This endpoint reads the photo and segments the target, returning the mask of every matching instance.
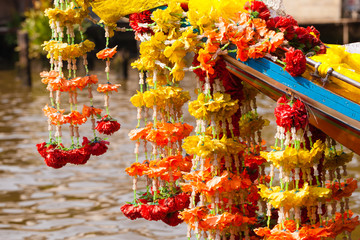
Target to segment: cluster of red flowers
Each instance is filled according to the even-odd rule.
[[[121,125],[116,120],[112,118],[108,115],[106,115],[102,117],[100,121],[97,122],[98,124],[95,128],[98,132],[103,134],[110,135],[119,130]]]
[[[292,48],[286,52],[285,55],[285,59],[284,61],[286,65],[285,68],[286,71],[290,73],[291,76],[298,76],[304,73],[306,69],[306,58],[302,51],[298,49],[296,49],[296,50]]]
[[[146,24],[151,24],[154,22],[151,18],[151,11],[147,11],[149,10],[138,13],[134,13],[129,15],[129,24],[131,28],[135,31],[136,35],[141,35],[145,33],[148,33],[152,35],[153,33],[152,29],[148,26],[143,26]]]
[[[308,124],[308,116],[306,108],[304,104],[304,103],[297,99],[293,101],[289,100],[285,95],[281,97],[280,97],[277,102],[277,106],[275,109],[274,113],[276,118],[276,122],[278,126],[285,128],[286,131],[290,131],[291,128],[295,126],[296,130],[301,129],[305,129]]]
[[[222,54],[221,44],[232,44],[236,45],[237,58],[242,61],[246,61],[250,58],[254,59],[263,57],[267,54],[272,54],[282,59],[281,63],[286,65],[285,70],[289,72],[292,76],[300,76],[306,69],[306,61],[305,54],[309,53],[322,54],[326,52],[326,48],[319,38],[321,34],[312,26],[307,28],[299,27],[297,22],[290,16],[284,16],[270,17],[270,12],[266,5],[260,1],[251,1],[245,8],[249,13],[240,13],[234,23],[229,22],[220,18],[222,24],[218,31],[205,32],[207,43],[203,49],[200,49],[197,59],[201,64],[202,68],[210,74],[214,74],[214,67],[217,55]],[[285,51],[285,56],[280,52]]]
[[[142,196],[142,198],[138,199],[136,203],[128,203],[122,206],[121,210],[128,219],[134,220],[138,218],[143,218],[150,221],[158,221],[160,220],[167,224],[171,226],[176,226],[184,221],[177,217],[179,216],[179,212],[183,210],[189,206],[190,200],[190,195],[183,193],[179,193],[170,197],[162,198],[158,198],[154,203],[153,199],[153,195],[147,193]],[[157,194],[161,197],[161,192],[162,191],[158,190]]]
[[[79,165],[84,164],[88,161],[91,155],[99,156],[105,153],[108,148],[109,142],[102,140],[97,137],[90,141],[85,137],[83,137],[83,142],[81,146],[67,149],[62,144],[58,145],[57,143],[48,143],[44,142],[36,145],[38,151],[43,158],[47,166],[55,168],[60,168],[64,166],[68,163]]]

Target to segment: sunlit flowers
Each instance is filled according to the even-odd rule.
[[[118,123],[116,119],[114,119],[108,115],[106,115],[102,117],[100,121],[97,121],[98,124],[97,125],[95,129],[100,133],[108,135],[112,135],[112,134],[120,129],[120,123]]]
[[[106,83],[108,84],[99,84],[97,90],[98,92],[105,93],[111,92],[113,91],[118,92],[118,88],[122,85],[118,84],[112,84]]]
[[[98,59],[107,60],[111,58],[116,54],[117,50],[116,51],[117,47],[116,45],[114,48],[106,48],[100,51],[96,54],[96,56]]]

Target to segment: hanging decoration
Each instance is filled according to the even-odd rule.
[[[306,69],[306,55],[325,54],[326,48],[320,39],[320,33],[313,27],[301,28],[292,16],[277,16],[261,1],[208,0],[168,1],[136,1],[125,6],[121,1],[100,0],[96,1],[79,0],[75,1],[57,0],[54,8],[46,11],[53,33],[52,40],[44,43],[51,65],[50,71],[41,73],[42,81],[50,92],[50,103],[42,109],[49,120],[49,141],[37,145],[38,150],[48,166],[59,168],[69,163],[85,164],[92,154],[98,156],[106,152],[109,142],[97,137],[96,132],[110,136],[120,129],[120,124],[110,114],[109,101],[111,93],[118,92],[119,84],[110,83],[110,63],[117,50],[117,46],[109,46],[109,38],[118,30],[116,23],[120,15],[129,14],[129,24],[135,33],[135,38],[140,41],[140,57],[131,65],[139,71],[139,89],[129,100],[137,110],[137,125],[127,134],[134,143],[134,161],[125,171],[133,180],[133,199],[121,207],[122,213],[131,220],[142,218],[151,221],[161,221],[173,227],[183,222],[188,225],[187,238],[215,240],[258,239],[322,239],[340,236],[350,240],[351,233],[360,222],[350,210],[349,199],[357,187],[357,180],[348,177],[346,165],[352,158],[352,154],[345,153],[335,142],[309,125],[308,108],[294,93],[279,98],[274,112],[277,126],[274,146],[268,152],[260,131],[270,122],[258,115],[256,97],[258,91],[229,73],[222,55],[231,55],[243,63],[250,59],[267,58],[281,65],[293,78],[302,75]],[[105,62],[106,81],[97,85],[97,91],[105,96],[105,113],[101,118],[102,110],[93,106],[92,85],[99,83],[97,77],[88,73],[86,54],[94,48],[94,43],[84,39],[76,45],[74,38],[74,25],[78,26],[87,14],[89,5],[102,19],[99,24],[105,29],[106,47],[95,55]],[[187,72],[194,72],[197,76],[194,80],[196,99],[190,100],[190,93],[180,87]],[[84,138],[80,145],[79,126],[85,123],[90,118],[95,139]],[[84,105],[81,114],[78,110],[77,93],[87,88],[91,106]],[[71,147],[65,148],[62,142],[62,126],[66,124],[70,124]],[[187,102],[189,114],[197,120],[195,128],[184,122],[183,107]],[[86,77],[76,77],[76,61],[82,56]],[[60,95],[65,92],[69,93],[70,113],[62,108]],[[145,181],[144,189],[138,190],[138,181]],[[63,68],[63,61],[67,61],[68,74]],[[186,61],[193,56],[192,65]],[[269,175],[264,169],[269,164]],[[68,30],[64,38],[64,26]],[[51,134],[56,127],[55,138]],[[96,126],[95,117],[99,118]]]
[[[254,229],[256,234],[267,239],[277,236],[283,236],[287,239],[311,239],[336,238],[339,234],[346,238],[351,237],[351,233],[360,223],[358,217],[354,217],[349,207],[349,198],[357,186],[357,181],[351,178],[343,180],[340,168],[343,168],[343,176],[347,176],[345,163],[350,161],[353,155],[344,153],[342,149],[337,151],[333,140],[328,139],[326,145],[323,138],[319,140],[317,135],[313,135],[308,123],[308,115],[304,104],[298,99],[282,96],[278,101],[275,110],[277,129],[275,145],[272,152],[260,152],[262,156],[270,163],[270,182],[268,186],[261,184],[259,185],[261,197],[267,201],[267,227]],[[279,171],[278,175],[280,186],[274,186],[275,174],[275,168]],[[272,220],[277,220],[277,225],[273,225]]]
[[[44,50],[48,52],[47,56],[50,60],[51,67],[49,72],[43,72],[40,74],[43,83],[47,85],[47,89],[50,93],[50,105],[48,104],[43,108],[44,114],[48,117],[49,141],[37,145],[37,149],[47,165],[54,168],[60,168],[64,166],[68,163],[75,164],[85,164],[89,159],[91,155],[99,156],[103,154],[107,151],[109,143],[96,135],[95,130],[108,135],[116,131],[120,128],[120,124],[109,116],[108,103],[108,92],[117,90],[118,85],[106,85],[99,84],[98,91],[106,93],[106,116],[101,117],[102,109],[93,107],[93,99],[92,86],[98,83],[98,79],[96,75],[89,75],[87,59],[87,53],[94,49],[94,43],[88,40],[84,39],[83,30],[81,25],[83,20],[88,14],[88,5],[84,3],[80,5],[73,1],[63,0],[56,0],[54,3],[54,8],[49,8],[45,12],[52,30],[52,39],[43,44]],[[80,136],[79,127],[90,119],[92,123],[92,129],[94,133],[94,138],[90,141],[86,136],[80,143]],[[81,112],[78,110],[79,106],[78,101],[78,93],[83,91],[84,89],[88,89],[88,95],[90,102],[90,106],[84,105]],[[63,137],[62,130],[64,125],[69,125],[71,143],[70,147],[63,146]],[[70,112],[67,113],[68,110],[61,108],[62,97],[66,92],[69,98]],[[85,72],[85,76],[77,76],[77,62],[81,57]],[[116,51],[106,51],[97,55],[107,59],[111,58]],[[76,28],[80,34],[81,38],[81,43],[75,43],[75,32]],[[95,127],[95,118],[102,118],[101,119]],[[67,72],[62,64],[67,61]],[[56,130],[53,136],[54,128]]]

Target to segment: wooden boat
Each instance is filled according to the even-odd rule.
[[[223,57],[227,63],[227,67],[230,72],[259,90],[271,98],[276,101],[282,94],[293,94],[295,98],[302,100],[309,108],[310,123],[346,147],[360,155],[360,83],[333,71],[328,74],[325,81],[330,77],[342,82],[346,87],[335,87],[333,83],[327,83],[323,86],[323,81],[320,77],[316,76],[316,68],[319,64],[310,59],[307,59],[307,72],[299,77],[292,77],[281,66],[267,58],[255,59],[251,59],[245,62],[238,61],[233,53]],[[351,88],[351,92],[347,90]]]

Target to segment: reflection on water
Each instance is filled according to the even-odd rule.
[[[120,93],[111,96],[110,109],[112,116],[120,122],[122,126],[121,131],[109,137],[111,143],[108,152],[103,156],[96,158],[91,158],[85,166],[68,165],[61,169],[57,170],[47,167],[36,151],[35,144],[47,140],[47,120],[40,109],[48,102],[48,93],[38,80],[34,82],[32,90],[15,81],[14,73],[10,71],[2,71],[0,75],[1,86],[0,91],[0,180],[0,239],[102,239],[106,240],[115,239],[119,240],[126,239],[141,240],[150,239],[186,239],[186,225],[175,227],[170,227],[161,222],[150,222],[142,219],[134,221],[129,220],[123,216],[120,210],[121,205],[132,199],[132,179],[125,174],[124,169],[134,161],[133,144],[126,135],[136,124],[136,109],[130,104],[129,99],[135,92],[137,88],[137,74],[133,71],[128,81],[119,89]],[[272,119],[274,103],[262,96],[258,101],[261,108],[259,112]],[[353,176],[359,177],[360,169],[356,159],[350,164],[349,171]],[[274,128],[274,122],[265,131],[264,137],[271,145]],[[360,200],[360,195],[357,191],[352,199],[353,209],[356,213],[360,213],[360,207],[356,200]],[[193,76],[189,76],[184,83],[188,89],[194,84]],[[89,125],[80,129],[81,134],[90,136]],[[98,107],[103,104],[101,96],[96,96],[94,105]],[[88,104],[86,96],[82,96],[78,102]],[[63,136],[68,136],[65,130]]]

